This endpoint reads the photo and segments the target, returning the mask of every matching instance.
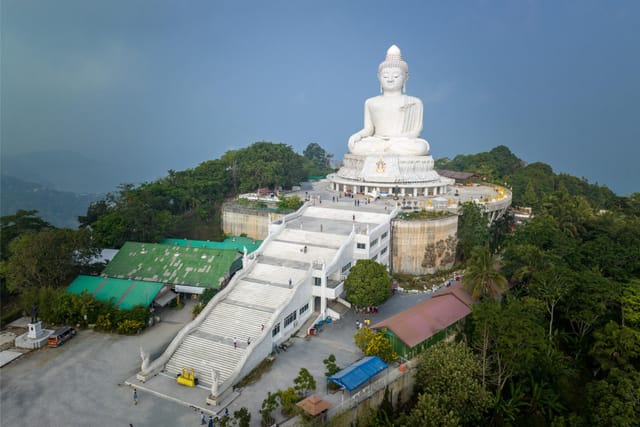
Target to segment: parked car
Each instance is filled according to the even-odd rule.
[[[75,328],[67,326],[65,326],[58,329],[52,334],[48,337],[48,347],[57,347],[63,344],[75,336],[76,332]]]

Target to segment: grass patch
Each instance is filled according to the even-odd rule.
[[[435,285],[439,285],[448,280],[451,280],[461,268],[461,266],[455,266],[451,269],[439,271],[433,274],[421,275],[414,275],[399,273],[393,274],[393,278],[398,282],[399,286],[406,290],[416,290],[423,291],[429,289]]]
[[[261,378],[263,374],[269,372],[275,360],[275,358],[267,357],[238,383],[236,386],[239,387],[243,387],[252,384],[256,382]]]
[[[408,220],[429,219],[433,219],[446,217],[455,215],[446,211],[427,211],[423,209],[419,211],[405,212],[400,212],[398,215],[399,218]]]

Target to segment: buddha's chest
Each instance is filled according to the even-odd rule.
[[[394,115],[403,114],[407,107],[407,101],[405,97],[393,98],[388,98],[380,97],[372,101],[370,105],[371,112],[378,114],[385,115],[385,114]]]
[[[370,104],[370,116],[377,133],[391,135],[398,133],[404,122],[409,103],[407,101],[405,97],[395,98],[388,98],[380,97]]]

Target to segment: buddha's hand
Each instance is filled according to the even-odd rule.
[[[348,143],[349,148],[352,149],[356,144],[358,142],[362,139],[360,132],[358,132],[354,134],[349,138]]]

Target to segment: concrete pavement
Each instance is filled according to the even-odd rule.
[[[191,317],[191,301],[181,310],[168,309],[161,313],[163,321],[138,336],[126,337],[81,330],[75,338],[59,348],[45,348],[34,351],[0,369],[0,426],[19,426],[34,425],[55,427],[100,425],[105,426],[186,426],[199,424],[199,415],[191,408],[139,390],[139,404],[134,406],[132,400],[132,389],[123,384],[124,380],[137,372],[140,366],[139,349],[141,345],[153,354],[159,353]]]

